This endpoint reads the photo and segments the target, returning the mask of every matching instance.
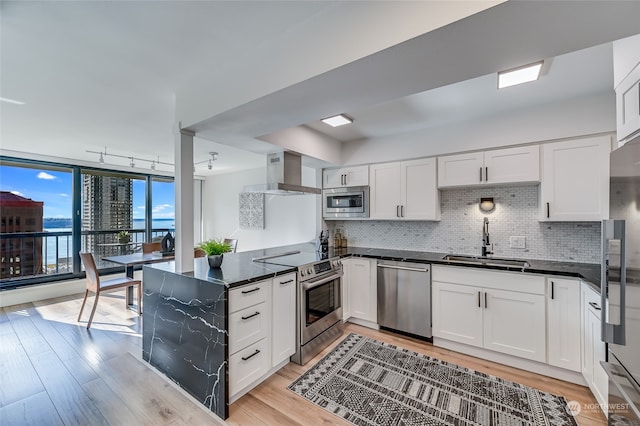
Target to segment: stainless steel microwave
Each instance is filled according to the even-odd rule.
[[[322,190],[323,202],[323,218],[328,219],[359,218],[364,218],[369,217],[369,186],[361,186],[359,187],[351,187],[328,189]]]

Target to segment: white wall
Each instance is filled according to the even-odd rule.
[[[546,141],[602,133],[616,132],[615,93],[612,91],[601,95],[579,98],[572,100],[514,112],[500,116],[491,116],[472,121],[464,121],[446,126],[374,139],[365,139],[344,144],[342,156],[344,164],[357,164],[383,162],[451,153]]]
[[[238,252],[310,241],[319,234],[321,199],[320,195],[303,195],[287,196],[267,194],[265,200],[265,229],[239,229],[239,195],[245,185],[260,184],[266,182],[266,168],[261,168],[207,177],[203,187],[203,218],[204,238],[238,238]],[[302,184],[319,187],[316,170],[303,167]]]

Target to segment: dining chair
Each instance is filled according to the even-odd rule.
[[[144,254],[151,253],[155,251],[161,251],[162,248],[160,240],[156,242],[144,243],[142,243],[142,253]]]
[[[206,257],[206,252],[203,250],[199,248],[195,248],[194,251],[194,258]]]
[[[92,253],[79,253],[84,265],[86,274],[86,288],[84,297],[78,318],[79,323],[89,292],[95,293],[95,300],[93,306],[87,325],[87,329],[90,328],[96,309],[100,293],[131,286],[137,286],[138,290],[137,305],[138,315],[141,315],[141,281],[126,277],[105,280],[101,280]]]
[[[235,253],[236,251],[238,239],[224,239],[224,243],[229,245],[230,247],[229,253],[230,252]]]

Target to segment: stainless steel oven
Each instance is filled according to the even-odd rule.
[[[303,365],[324,349],[328,344],[341,336],[343,328],[342,319],[342,268],[339,258],[332,258],[299,267],[298,276],[299,283],[297,308],[298,312],[297,337],[297,352],[290,358],[294,362]]]
[[[361,186],[359,187],[350,187],[344,188],[324,189],[322,193],[323,199],[323,217],[336,219],[343,218],[356,218],[369,217],[369,186]]]

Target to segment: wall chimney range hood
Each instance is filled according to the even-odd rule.
[[[267,160],[267,184],[249,185],[244,187],[244,192],[255,192],[279,195],[321,194],[321,189],[307,186],[302,186],[301,181],[302,170],[301,155],[293,152],[283,151],[283,152],[268,154],[266,158]]]

